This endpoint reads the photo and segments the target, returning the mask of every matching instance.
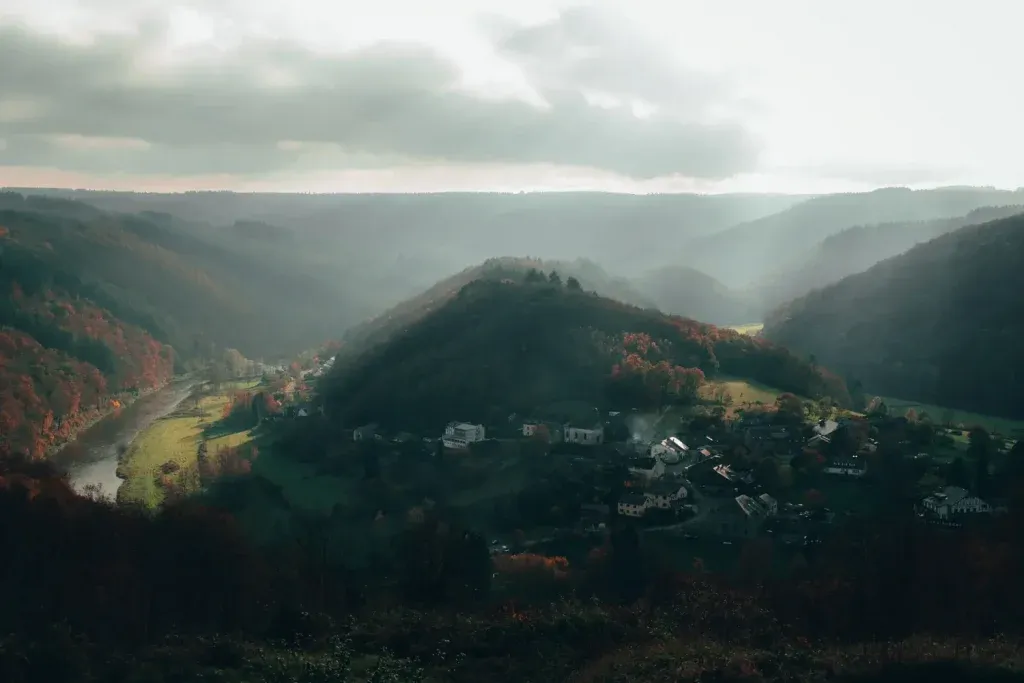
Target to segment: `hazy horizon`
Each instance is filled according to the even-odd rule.
[[[366,190],[351,189],[318,191],[290,189],[268,189],[194,188],[155,190],[140,189],[133,187],[30,186],[0,185],[0,191],[23,193],[56,191],[63,192],[184,195],[189,194],[246,194],[332,196],[357,195],[378,196],[405,195],[431,195],[492,194],[507,195],[556,194],[595,194],[641,196],[668,196],[679,195],[702,196],[786,196],[811,198],[831,194],[861,194],[884,190],[908,190],[912,191],[931,190],[990,190],[1014,192],[1024,190],[1024,186],[985,186],[936,184],[921,186],[893,185],[869,186],[862,189],[838,190],[832,192],[758,191],[688,191],[684,190],[668,191],[640,191],[625,189],[546,188],[519,190],[480,188],[452,189]]]
[[[7,0],[0,16],[0,186],[163,192],[208,190],[330,193],[476,191],[606,191],[631,194],[734,193],[822,194],[901,186],[917,189],[962,185],[1014,188],[1024,186],[1024,168],[1013,160],[1024,150],[1024,138],[1013,116],[1023,98],[1014,88],[1013,32],[1023,9],[1000,2],[933,3],[925,16],[910,0],[839,7],[794,0],[768,5],[747,0],[671,5],[649,1],[588,3],[542,0],[516,2],[440,0],[427,8],[399,0],[379,0],[372,9],[316,0],[298,8],[278,1],[250,4],[232,0],[149,2],[55,0],[45,7],[27,0]]]

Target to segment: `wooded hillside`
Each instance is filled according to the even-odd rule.
[[[338,364],[321,386],[325,406],[347,424],[377,421],[400,427],[435,427],[453,419],[485,420],[496,413],[529,411],[556,401],[582,400],[607,406],[650,407],[666,400],[687,400],[705,375],[727,374],[750,378],[791,392],[814,397],[828,396],[844,405],[851,400],[842,380],[761,339],[690,320],[634,307],[586,292],[574,281],[563,283],[535,272],[525,280],[476,280],[464,286],[458,294],[384,342]]]
[[[868,391],[996,416],[1024,417],[1024,346],[1020,345],[1024,329],[1024,216],[1020,215],[951,232],[781,307],[770,317],[763,332],[765,338],[816,356],[820,362],[860,379]]]

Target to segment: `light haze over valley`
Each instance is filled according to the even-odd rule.
[[[619,0],[252,1],[0,0],[0,569],[0,658],[3,681],[295,683],[565,683],[1022,681],[1024,545],[1024,129],[1019,47],[1024,5],[1007,1]]]

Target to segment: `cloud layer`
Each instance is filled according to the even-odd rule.
[[[598,12],[576,9],[545,24],[526,26],[491,22],[496,54],[521,70],[538,99],[497,98],[466,89],[460,66],[423,44],[380,43],[335,54],[322,54],[292,43],[254,37],[231,49],[194,51],[188,60],[168,60],[156,49],[166,36],[166,26],[152,22],[133,34],[107,35],[87,43],[73,43],[14,24],[0,25],[0,166],[36,166],[91,173],[227,174],[255,176],[292,171],[387,167],[412,163],[544,164],[592,168],[640,179],[674,175],[703,179],[725,178],[756,169],[758,146],[746,129],[715,114],[736,104],[728,87],[679,66],[629,32],[623,23]]]

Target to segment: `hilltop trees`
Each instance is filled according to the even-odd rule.
[[[436,427],[458,415],[465,419],[486,421],[496,405],[518,413],[555,402],[582,398],[608,404],[624,401],[637,407],[691,401],[707,377],[723,371],[806,396],[831,396],[842,406],[850,400],[842,380],[819,367],[813,367],[781,348],[737,332],[626,305],[565,287],[517,285],[499,281],[476,281],[465,286],[454,299],[389,340],[340,365],[321,384],[324,400],[347,422],[358,424],[376,421],[412,426]]]

